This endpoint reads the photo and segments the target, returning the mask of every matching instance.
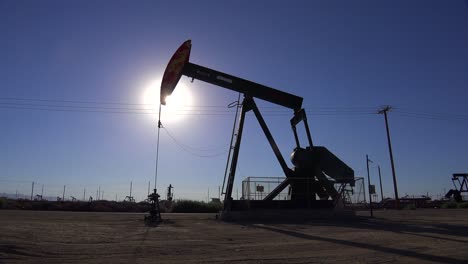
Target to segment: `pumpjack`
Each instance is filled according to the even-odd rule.
[[[468,193],[468,173],[454,173],[452,176],[452,181],[455,188],[456,189],[450,189],[445,196],[446,198],[450,198],[453,196],[454,200],[457,202],[463,202],[463,198],[462,194],[464,193]]]
[[[343,188],[334,186],[354,185],[354,171],[326,148],[322,146],[314,146],[307,120],[306,112],[302,107],[303,98],[298,96],[263,85],[189,62],[192,41],[188,40],[179,47],[170,60],[164,73],[161,85],[161,93],[160,97],[162,106],[166,104],[165,98],[171,94],[175,88],[182,75],[199,80],[243,94],[243,100],[240,106],[240,114],[237,123],[237,135],[231,148],[233,154],[228,157],[229,172],[227,176],[226,184],[223,188],[224,200],[224,212],[258,209],[272,209],[277,208],[292,209],[334,208],[343,206],[342,195]],[[282,182],[261,200],[254,201],[234,200],[232,194],[246,113],[253,112],[263,131],[286,177]],[[278,147],[254,99],[260,99],[291,109],[293,116],[290,120],[290,124],[296,145],[291,155],[293,167],[289,168]],[[297,125],[303,123],[307,138],[306,146],[302,146],[297,132]],[[274,199],[289,186],[290,200],[285,200]]]

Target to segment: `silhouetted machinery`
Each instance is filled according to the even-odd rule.
[[[148,197],[148,201],[150,202],[150,206],[149,215],[145,215],[144,218],[145,222],[149,225],[154,225],[160,223],[162,220],[160,212],[159,201],[159,199],[160,195],[158,194],[156,189],[154,189],[153,193],[149,194]]]
[[[135,200],[133,196],[127,196],[124,198],[124,202],[135,203]]]
[[[468,192],[468,173],[454,173],[452,177],[452,181],[454,185],[455,189],[453,189],[449,190],[447,194],[444,197],[449,198],[453,197],[456,202],[462,202],[463,198],[462,194]]]
[[[166,196],[166,200],[168,201],[172,201],[173,199],[173,193],[174,195],[173,191],[174,187],[170,184],[167,188]]]
[[[354,171],[344,163],[326,148],[321,146],[314,146],[307,122],[306,112],[302,107],[303,98],[259,84],[189,62],[192,41],[188,40],[181,45],[170,60],[164,74],[161,85],[161,104],[165,105],[165,98],[172,93],[181,77],[183,75],[238,92],[244,95],[237,127],[236,137],[228,159],[229,169],[227,176],[225,189],[223,185],[224,203],[224,211],[255,209],[272,209],[276,208],[289,209],[322,208],[333,208],[342,206],[341,189],[334,186],[354,185]],[[242,200],[233,200],[232,194],[245,117],[248,111],[253,111],[286,177],[282,182],[261,200],[250,201]],[[253,98],[261,99],[293,110],[293,116],[290,121],[296,145],[291,157],[294,168],[288,167],[274,139]],[[303,122],[307,138],[307,146],[301,146],[296,126]],[[274,199],[290,185],[290,200]]]

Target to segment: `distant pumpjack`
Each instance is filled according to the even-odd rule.
[[[462,193],[464,193],[468,192],[468,173],[454,173],[452,177],[452,181],[454,185],[455,189],[453,189],[449,190],[447,194],[444,197],[449,198],[453,197],[456,202],[463,202],[463,198]]]

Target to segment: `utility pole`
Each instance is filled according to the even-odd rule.
[[[148,183],[148,197],[150,193],[150,180]]]
[[[42,183],[41,197],[42,200],[43,198],[44,184],[43,185]]]
[[[98,190],[98,194],[97,199],[100,200],[101,194],[100,186],[99,184]]]
[[[66,201],[64,199],[65,195],[65,191],[66,185],[64,185],[63,193],[62,200],[62,201]]]
[[[86,188],[84,188],[83,202],[84,201],[86,200]]]
[[[104,200],[104,191],[102,191],[101,198],[101,200]]]
[[[34,180],[32,183],[31,199],[32,202],[33,199],[34,185]]]
[[[394,190],[395,195],[396,209],[400,209],[400,201],[399,201],[397,185],[395,169],[391,143],[389,128],[388,123],[387,112],[391,110],[391,106],[386,106],[377,112],[380,114],[384,114],[386,127],[387,137],[389,150],[391,165],[393,178]]]
[[[365,184],[364,177],[362,178],[363,182],[362,189],[363,191],[364,203],[367,203],[366,193],[365,188]]]
[[[383,201],[383,192],[382,181],[381,176],[380,165],[378,165],[379,180],[380,182],[381,198],[381,201]]]
[[[370,181],[369,164],[369,159],[367,154],[366,156],[367,173],[368,179],[368,189],[369,193],[370,207],[370,213],[371,217],[373,217],[373,213],[372,200],[372,196],[370,188],[371,186]]]

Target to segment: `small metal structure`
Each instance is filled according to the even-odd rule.
[[[446,198],[450,198],[453,197],[456,202],[462,202],[463,200],[463,193],[468,193],[468,173],[456,173],[452,175],[452,181],[455,188],[456,189],[453,189],[449,190],[445,196]]]
[[[431,198],[429,196],[425,195],[404,195],[406,196],[399,197],[399,205],[402,207],[397,207],[396,203],[396,199],[392,198],[385,198],[377,205],[381,208],[392,209],[403,208],[407,207],[408,208],[414,207],[412,208],[429,208],[438,207],[439,205],[431,203],[433,202]]]
[[[250,176],[243,180],[242,183],[241,196],[240,200],[262,200],[270,191],[274,189],[286,179],[285,177],[256,177]],[[290,200],[290,185],[289,188],[285,189],[276,196],[274,200]]]
[[[126,202],[135,203],[135,199],[134,198],[132,195],[132,180],[130,183],[130,191],[129,195],[124,198],[124,202]]]
[[[136,203],[135,202],[135,200],[133,196],[127,196],[124,198],[124,202]]]
[[[166,198],[167,201],[171,201],[173,200],[173,196],[174,192],[172,190],[175,188],[170,184],[167,189]]]
[[[240,115],[237,125],[236,137],[230,150],[228,161],[229,169],[225,177],[226,186],[223,186],[224,202],[224,212],[228,215],[231,210],[238,211],[254,209],[270,209],[274,208],[295,209],[331,209],[343,206],[342,193],[345,188],[336,189],[334,184],[354,186],[354,171],[326,148],[322,146],[315,146],[312,141],[305,111],[302,107],[303,98],[231,75],[189,62],[192,41],[188,40],[179,47],[170,60],[165,70],[161,85],[161,104],[166,105],[165,98],[171,94],[175,88],[182,75],[244,94],[244,98],[240,106]],[[242,136],[243,132],[245,117],[248,112],[253,112],[263,131],[286,177],[273,189],[266,193],[262,194],[262,199],[249,201],[233,199],[232,194]],[[296,145],[291,155],[291,160],[294,165],[293,169],[288,167],[254,99],[260,99],[291,109],[293,113],[290,123]],[[296,126],[303,122],[308,144],[301,146]],[[286,200],[276,199],[288,186],[290,199]]]
[[[240,200],[250,201],[255,200],[263,200],[265,193],[267,194],[274,189],[286,179],[285,177],[253,177],[251,176],[246,178],[242,182],[242,195]],[[335,189],[339,192],[343,199],[344,207],[349,208],[365,208],[367,203],[365,195],[364,178],[362,177],[356,177],[354,186],[347,184],[335,184]],[[291,195],[292,187],[288,186],[273,199],[276,200],[291,200]],[[302,179],[294,179],[299,181]]]
[[[366,197],[364,179],[363,177],[355,177],[355,181],[354,186],[347,185],[343,188],[342,193],[343,200],[346,207],[358,208],[362,208],[366,207],[367,202]]]
[[[159,199],[160,195],[158,194],[156,189],[155,188],[152,194],[148,195],[148,201],[150,202],[150,206],[149,215],[144,216],[144,221],[149,225],[159,224],[162,220],[160,212],[159,201]]]

